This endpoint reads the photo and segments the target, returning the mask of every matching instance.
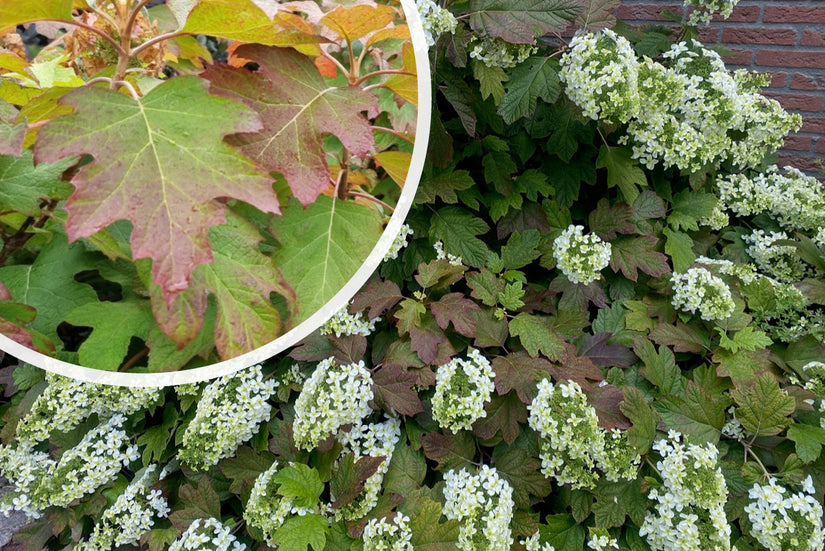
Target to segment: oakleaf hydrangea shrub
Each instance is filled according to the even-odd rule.
[[[449,470],[444,476],[444,495],[445,499],[444,514],[448,519],[454,519],[459,521],[458,547],[463,551],[504,551],[509,549],[513,541],[510,525],[512,521],[513,509],[512,487],[495,469],[483,464],[476,474],[463,469],[459,471]]]
[[[761,94],[765,77],[727,70],[715,51],[696,42],[698,18],[728,8],[720,2],[688,3],[681,28],[614,26],[600,4],[536,0],[531,25],[524,25],[516,1],[479,11],[480,2],[416,2],[431,33],[434,107],[431,147],[415,203],[391,252],[370,281],[327,326],[284,355],[227,378],[147,392],[142,406],[131,407],[132,394],[122,391],[117,405],[99,403],[107,389],[68,384],[6,359],[0,366],[0,469],[13,488],[2,496],[2,512],[25,511],[32,517],[21,542],[56,551],[78,545],[115,545],[114,532],[146,549],[239,547],[319,550],[504,549],[517,551],[822,549],[822,536],[825,346],[823,193],[817,175],[772,166],[772,152],[798,120]],[[60,464],[76,472],[85,493],[68,495],[53,476]],[[352,184],[366,191],[377,183],[349,157]],[[380,106],[402,126],[411,115],[386,94]],[[363,38],[401,57],[391,32]],[[96,428],[118,414],[125,417],[109,443]],[[141,470],[154,464],[163,473],[139,490]],[[274,16],[287,27],[301,23],[280,12]],[[355,15],[364,5],[346,4],[340,15]],[[411,75],[385,75],[405,87]],[[570,23],[581,28],[573,37],[561,30]],[[65,499],[52,506],[44,489]],[[160,491],[156,509],[145,506]],[[44,245],[39,231],[31,246]]]
[[[271,409],[268,399],[275,391],[278,384],[276,380],[264,380],[260,364],[236,374],[224,376],[211,383],[204,389],[197,406],[197,412],[183,434],[179,456],[181,461],[198,470],[204,470],[217,463],[220,459],[232,456],[240,444],[250,439],[261,424],[269,420]]]

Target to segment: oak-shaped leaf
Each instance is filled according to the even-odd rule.
[[[375,400],[390,413],[395,412],[407,416],[413,416],[424,411],[420,398],[413,387],[417,384],[418,377],[414,374],[404,370],[398,365],[386,365],[373,375]]]
[[[462,293],[451,293],[444,296],[437,301],[430,304],[430,309],[440,328],[446,330],[449,324],[452,323],[455,330],[460,334],[467,337],[475,336],[476,321],[474,314],[480,311],[480,307],[473,301],[464,297]]]
[[[667,257],[662,253],[654,250],[658,240],[652,236],[621,236],[611,242],[612,254],[609,266],[616,272],[621,271],[623,275],[632,281],[637,281],[639,270],[653,277],[659,277],[671,271],[667,263]]]
[[[442,507],[440,503],[425,497],[420,499],[420,508],[410,513],[410,529],[412,533],[411,543],[414,549],[421,551],[453,551],[457,549],[460,527],[459,520],[451,519],[441,522],[442,514]]]
[[[350,313],[358,313],[368,308],[367,318],[374,319],[396,305],[403,297],[400,288],[395,282],[388,280],[372,279],[357,293],[353,299],[350,309]]]
[[[381,218],[377,210],[369,206],[324,195],[304,210],[295,199],[284,209],[283,215],[272,220],[273,233],[283,246],[274,252],[274,259],[283,276],[294,291],[298,301],[298,317],[296,323],[306,319],[335,296],[357,271],[372,251],[382,233]]]
[[[432,432],[420,437],[425,456],[437,463],[436,470],[442,470],[459,469],[474,464],[476,449],[475,442],[470,432],[462,431],[455,435]]]
[[[0,6],[0,31],[11,29],[22,23],[45,19],[56,19],[68,21],[72,21],[72,14],[73,0],[16,0],[12,2],[3,2]]]
[[[208,228],[224,223],[224,210],[219,198],[239,199],[270,213],[279,213],[279,205],[269,177],[222,140],[227,134],[260,129],[260,123],[255,113],[233,101],[208,95],[204,81],[193,76],[167,80],[138,101],[108,89],[85,87],[67,94],[60,101],[75,108],[74,114],[56,119],[41,129],[35,151],[36,162],[55,162],[70,156],[89,154],[96,159],[82,167],[71,181],[76,189],[65,205],[68,216],[66,227],[70,241],[90,236],[115,221],[125,219],[133,223],[131,242],[133,258],[152,258],[152,280],[161,287],[166,301],[170,303],[174,294],[188,288],[194,266],[213,261]]]
[[[528,414],[525,404],[521,402],[516,393],[512,392],[504,396],[495,393],[489,402],[484,405],[486,416],[477,420],[473,426],[475,434],[483,439],[492,439],[499,431],[504,441],[509,445],[513,443],[519,434],[520,424],[526,423]]]
[[[358,4],[351,6],[340,5],[320,19],[320,23],[335,31],[340,38],[350,43],[369,34],[382,29],[393,22],[395,11],[391,6],[379,5]]]
[[[358,458],[352,453],[348,453],[338,461],[337,468],[333,471],[330,483],[330,491],[334,501],[332,507],[336,509],[348,504],[355,500],[362,491],[364,482],[375,473],[382,463],[387,459],[383,456],[365,456]]]
[[[0,207],[3,211],[12,210],[26,216],[39,217],[42,213],[40,202],[45,199],[64,199],[74,190],[71,186],[60,180],[61,175],[77,160],[72,158],[62,160],[56,163],[42,163],[34,166],[31,152],[26,150],[18,157],[7,155],[0,155]]]
[[[552,364],[546,359],[539,357],[534,358],[522,351],[517,351],[505,356],[499,356],[493,359],[492,368],[496,374],[495,381],[496,390],[501,396],[515,389],[519,399],[526,404],[530,404],[538,393],[537,385],[543,378],[551,379]]]
[[[182,531],[187,529],[192,522],[197,519],[204,519],[212,517],[220,518],[220,499],[208,477],[202,477],[196,488],[189,484],[182,485],[179,490],[179,503],[183,507],[172,512],[169,516],[172,525]]]
[[[541,473],[541,462],[525,450],[513,447],[494,457],[495,467],[500,475],[509,482],[513,489],[513,497],[517,507],[529,509],[531,504],[530,496],[545,497],[551,492],[550,480]]]
[[[373,152],[375,144],[369,121],[362,112],[366,111],[371,116],[377,116],[377,100],[375,96],[358,88],[332,86],[321,76],[311,58],[289,49],[245,44],[234,53],[259,65],[256,71],[216,65],[209,68],[203,76],[213,83],[211,90],[215,93],[240,100],[260,114],[264,127],[233,137],[230,141],[246,155],[267,169],[284,175],[295,197],[305,206],[313,202],[322,191],[330,187],[330,173],[323,142],[324,135],[332,134],[339,138],[349,153],[356,157],[364,157]]]
[[[752,384],[734,389],[731,393],[738,407],[735,412],[736,416],[748,434],[763,436],[770,436],[778,434],[791,423],[790,415],[795,411],[795,400],[785,390],[781,388],[773,375],[766,373],[755,380]]]
[[[173,296],[173,301],[169,306],[153,292],[153,309],[161,327],[170,338],[181,346],[198,336],[207,306],[207,296],[211,293],[215,298],[217,309],[214,334],[215,345],[221,358],[228,359],[256,349],[280,336],[285,328],[281,315],[269,298],[273,292],[285,298],[288,307],[294,311],[295,298],[294,293],[270,258],[260,252],[257,247],[261,237],[254,225],[227,209],[227,223],[212,228],[209,233],[214,253],[214,262],[197,267],[192,277],[192,285],[184,291]]]
[[[573,0],[469,0],[470,27],[477,32],[513,43],[532,44],[535,39],[556,30],[562,29],[581,11],[580,2]]]

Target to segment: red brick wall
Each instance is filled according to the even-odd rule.
[[[825,160],[825,0],[741,0],[730,17],[724,22],[720,20],[700,29],[702,40],[709,44],[722,44],[735,53],[726,59],[731,68],[743,68],[771,74],[773,79],[765,94],[780,101],[784,107],[803,116],[804,124],[801,131],[787,138],[784,150],[780,151],[780,165],[789,164],[806,171],[818,173],[823,170],[816,163],[817,158]],[[659,14],[664,9],[682,13],[682,4],[677,0],[623,0],[617,15],[626,22],[668,24]]]

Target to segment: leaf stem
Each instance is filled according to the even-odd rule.
[[[371,130],[384,132],[395,136],[407,142],[412,145],[414,145],[414,141],[408,136],[403,133],[399,132],[395,130],[380,126],[370,126]]]
[[[119,372],[123,372],[127,371],[137,363],[140,359],[149,354],[150,350],[148,347],[144,347],[144,348],[135,354],[120,367]]]
[[[380,70],[374,71],[365,75],[357,80],[357,81],[353,84],[357,86],[361,84],[365,81],[373,77],[381,75],[390,75],[394,74],[408,76],[416,76],[415,74],[410,72],[401,70],[393,69],[386,69],[384,70]]]
[[[118,24],[108,13],[93,6],[89,6],[89,9],[93,12],[99,17],[103,19],[108,23],[114,28],[118,28]]]
[[[141,11],[151,0],[141,0],[133,9],[127,22],[126,29],[128,32],[128,34],[131,38],[131,32],[137,18]]]
[[[324,50],[322,48],[322,55],[333,62],[342,72],[343,74],[347,76],[347,80],[349,81],[349,72],[343,64],[342,64],[334,57]]]
[[[116,50],[119,55],[128,55],[127,53],[116,40],[103,31],[85,23],[74,20],[52,19],[39,19],[36,21],[64,23],[82,28],[99,36],[110,43]]]
[[[171,32],[159,35],[141,44],[132,50],[132,55],[137,56],[141,52],[159,42],[182,36],[189,34],[189,33],[179,31]]]
[[[376,203],[387,209],[390,213],[394,213],[394,208],[385,202],[367,193],[350,190],[348,194],[352,196],[367,199]]]

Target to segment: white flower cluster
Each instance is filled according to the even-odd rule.
[[[48,473],[45,478],[32,492],[32,501],[37,504],[65,507],[73,501],[93,492],[101,486],[113,480],[121,470],[140,457],[137,445],[130,445],[128,437],[122,426],[126,418],[120,414],[116,414],[85,434],[76,446],[65,451],[58,462]]]
[[[600,468],[609,481],[634,478],[641,459],[627,442],[626,434],[616,429],[608,431],[599,427],[595,409],[587,403],[587,399],[580,386],[575,381],[563,381],[554,386],[547,378],[539,383],[537,396],[528,407],[530,414],[528,423],[542,438],[540,445],[540,457],[542,461],[542,472],[545,476],[555,478],[559,484],[571,484],[573,488],[592,488],[600,477],[595,468]]]
[[[686,273],[674,273],[670,276],[674,291],[672,303],[675,308],[693,313],[699,311],[703,320],[709,321],[726,319],[733,313],[735,306],[730,289],[722,279],[714,275],[705,268],[697,267],[689,269]]]
[[[147,468],[142,476],[134,480],[116,500],[112,506],[105,510],[96,525],[90,538],[74,547],[74,551],[105,551],[125,545],[137,544],[143,534],[149,531],[154,524],[154,517],[166,518],[170,510],[160,490],[149,488],[155,479],[156,466],[152,465]]]
[[[655,464],[663,479],[663,488],[653,488],[647,497],[656,501],[654,508],[655,512],[647,511],[645,520],[638,534],[645,538],[653,551],[730,551],[730,539],[731,531],[724,509],[727,498],[727,489],[724,477],[718,464],[718,449],[712,444],[701,446],[681,443],[681,435],[671,430],[667,438],[654,443],[653,448],[663,458]]]
[[[409,527],[410,518],[397,511],[390,523],[385,516],[380,519],[371,519],[364,528],[362,538],[364,551],[415,551],[411,542],[412,533]]]
[[[638,113],[640,105],[637,82],[638,70],[638,61],[632,46],[628,40],[607,29],[598,34],[586,33],[577,34],[570,43],[570,49],[562,57],[562,69],[559,74],[560,80],[565,83],[567,96],[582,109],[584,116],[596,120],[603,120],[612,124],[625,124]]]
[[[786,497],[786,488],[778,485],[773,477],[766,486],[756,484],[749,491],[750,503],[744,508],[752,525],[751,532],[760,544],[770,551],[822,551],[825,544],[825,530],[822,523],[823,507],[814,497],[815,490],[810,476],[803,482],[803,491]]]
[[[445,428],[455,433],[463,429],[471,429],[472,423],[487,415],[483,405],[490,400],[494,387],[493,382],[495,375],[488,360],[477,349],[469,349],[468,359],[454,358],[448,363],[437,368],[435,393],[432,399],[433,418],[441,428]]]
[[[527,44],[513,44],[498,38],[474,36],[470,43],[471,49],[469,55],[472,58],[478,60],[488,67],[511,68],[523,62],[538,50],[535,46]]]
[[[730,222],[729,216],[724,209],[724,205],[720,202],[717,203],[710,215],[701,218],[697,220],[699,225],[708,227],[715,231],[718,231],[728,226]]]
[[[710,23],[713,16],[716,12],[720,13],[724,18],[728,18],[731,14],[735,5],[738,4],[739,0],[684,0],[684,5],[686,9],[693,5],[695,8],[690,14],[688,21],[688,25],[706,25]]]
[[[741,441],[745,436],[744,428],[735,416],[735,409],[732,405],[727,411],[728,415],[730,416],[722,428],[721,433],[729,438]]]
[[[352,452],[357,460],[363,457],[381,457],[385,458],[376,471],[364,483],[360,495],[353,501],[343,506],[339,509],[341,516],[348,520],[354,520],[361,519],[376,506],[382,487],[384,476],[387,472],[395,447],[398,442],[401,432],[401,419],[391,418],[382,423],[354,425],[349,432],[340,432],[338,439],[343,446],[342,454]]]
[[[205,470],[224,458],[233,456],[238,447],[254,435],[261,423],[269,422],[271,406],[266,402],[275,391],[278,384],[275,380],[265,381],[259,364],[248,369],[219,378],[206,387],[198,403],[195,416],[184,432],[178,458],[196,470]]]
[[[326,335],[334,333],[336,337],[355,335],[369,336],[375,329],[375,324],[381,320],[381,317],[370,320],[367,319],[361,311],[355,314],[349,314],[349,305],[347,304],[337,312],[320,327],[320,335]]]
[[[526,551],[555,551],[555,547],[548,543],[542,544],[540,540],[540,533],[536,531],[532,536],[528,537],[524,540],[521,540],[521,544],[524,546]]]
[[[396,259],[401,250],[405,248],[408,245],[407,238],[415,232],[406,224],[403,224],[400,229],[391,246],[384,258],[384,261]]]
[[[697,41],[675,43],[664,56],[664,64],[646,57],[640,60],[633,53],[628,42],[608,31],[597,34],[580,34],[571,43],[571,49],[562,59],[561,77],[567,84],[567,94],[588,116],[614,124],[627,123],[627,133],[619,142],[632,144],[632,155],[651,170],[659,161],[666,167],[675,166],[682,170],[693,172],[716,167],[727,160],[740,167],[759,165],[768,151],[782,146],[785,134],[801,127],[801,117],[786,113],[777,101],[766,98],[758,92],[767,81],[745,72],[730,73],[717,53],[706,49]]]
[[[804,365],[802,370],[806,378],[804,385],[805,389],[811,392],[817,397],[815,401],[819,401],[819,412],[825,414],[825,363],[817,361],[811,361]],[[820,426],[825,429],[825,415],[820,416]]]
[[[372,378],[363,361],[341,366],[332,357],[320,362],[311,376],[305,383],[295,405],[295,418],[293,428],[295,445],[299,448],[311,450],[318,446],[322,440],[336,433],[341,426],[348,424],[358,424],[372,411],[368,402],[373,399]]]
[[[302,515],[313,512],[307,508],[294,506],[294,497],[282,497],[277,492],[279,484],[273,478],[280,467],[276,460],[268,470],[260,474],[255,481],[243,514],[244,518],[250,525],[260,529],[269,546],[276,548],[278,544],[274,539],[275,532],[293,515]]]
[[[817,228],[817,232],[813,239],[818,246],[825,249],[825,226]]]
[[[46,452],[34,451],[28,447],[20,446],[15,447],[0,445],[0,474],[9,480],[15,489],[0,496],[0,513],[7,518],[14,510],[23,512],[30,518],[40,518],[40,511],[47,505],[38,499],[38,503],[33,502],[31,496],[35,489],[46,477],[49,472],[53,470],[55,463]]]
[[[246,545],[240,542],[230,533],[230,529],[219,521],[213,518],[206,519],[196,519],[178,539],[169,547],[169,551],[230,551],[245,551]]]
[[[121,387],[90,383],[47,372],[46,379],[49,385],[35,400],[29,412],[21,419],[16,428],[17,439],[22,443],[33,444],[47,439],[52,431],[69,432],[94,413],[102,417],[108,417],[116,413],[121,413],[128,416],[137,411],[145,409],[160,396],[160,388],[139,388]]]
[[[563,273],[573,284],[588,284],[600,278],[600,271],[608,265],[611,257],[611,245],[602,241],[596,234],[583,235],[584,227],[579,225],[571,225],[554,240],[553,249],[553,255]]]
[[[785,166],[783,175],[774,164],[767,170],[752,177],[742,174],[731,174],[719,179],[716,184],[720,194],[720,201],[736,214],[742,216],[769,213],[785,230],[817,232],[825,224],[825,185],[814,177],[806,175],[793,167]]]
[[[432,0],[416,0],[416,3],[428,46],[432,47],[439,36],[446,32],[454,33],[457,26],[457,20],[451,12],[441,7]]]
[[[587,543],[587,546],[595,551],[608,551],[614,549],[619,550],[619,545],[616,539],[611,536],[605,528],[591,528],[590,533],[590,538]]]
[[[806,266],[794,247],[789,245],[778,245],[774,242],[781,240],[788,240],[789,236],[784,232],[771,232],[767,234],[764,230],[756,229],[749,235],[743,236],[743,240],[750,244],[746,250],[747,254],[752,257],[759,269],[781,282],[790,283],[798,281],[804,277],[806,272]]]
[[[513,490],[509,483],[499,476],[495,468],[483,465],[477,474],[472,474],[465,469],[459,471],[451,470],[445,473],[444,497],[446,502],[443,509],[444,515],[449,519],[460,520],[458,547],[463,551],[509,551],[513,541],[510,526],[512,520],[514,504],[512,496]]]
[[[458,266],[462,264],[462,258],[445,252],[443,248],[443,242],[439,240],[432,245],[436,253],[436,258],[439,260],[446,260],[452,265]]]

